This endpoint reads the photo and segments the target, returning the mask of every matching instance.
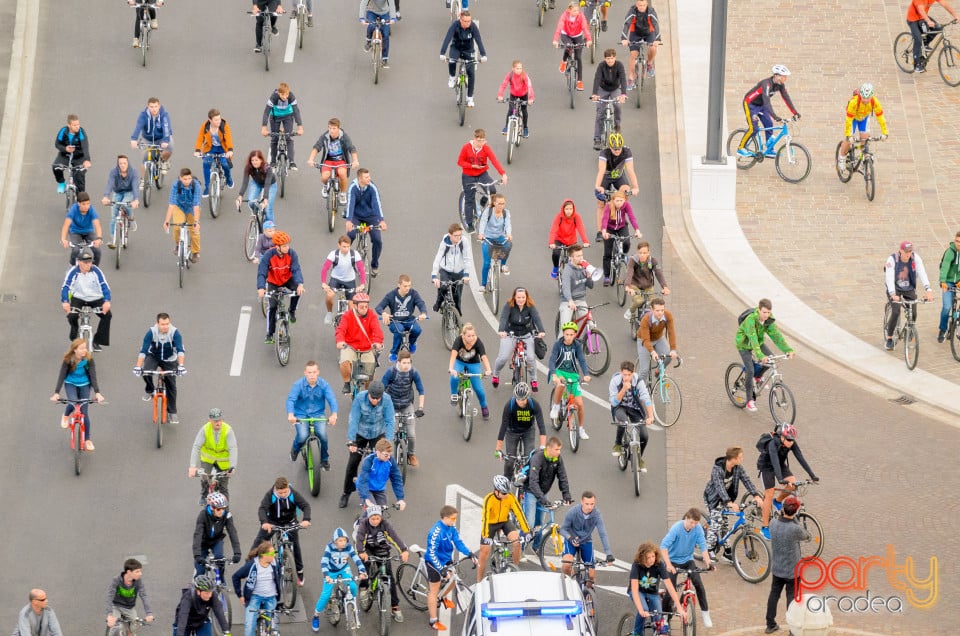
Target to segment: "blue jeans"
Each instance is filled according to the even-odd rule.
[[[390,352],[392,356],[397,354],[400,346],[402,333],[405,331],[410,333],[409,345],[414,346],[418,338],[422,332],[422,330],[416,319],[406,323],[395,320],[390,320],[389,329],[394,335],[393,344]]]
[[[315,606],[315,613],[319,614],[323,612],[327,605],[333,592],[336,583],[332,583],[324,582],[323,590]],[[331,576],[332,580],[341,579],[346,580],[351,593],[356,597],[358,593],[357,586],[353,579],[352,571],[349,568],[344,571]]]
[[[309,436],[309,426],[312,425],[317,435],[320,439],[321,453],[320,462],[329,462],[328,445],[328,438],[326,428],[326,421],[310,423],[302,422],[296,422],[296,433],[291,452],[298,453]]]
[[[540,525],[544,518],[544,509],[539,505],[535,496],[528,490],[524,494],[522,505],[523,511],[529,527],[532,529]]]
[[[116,203],[131,203],[134,199],[134,194],[133,190],[128,192],[114,192],[111,199]],[[110,232],[111,241],[114,234],[116,221],[119,209],[114,205],[112,211],[109,234]]]
[[[191,634],[189,630],[186,632],[188,636],[213,636],[212,623],[209,618],[203,625]],[[177,626],[175,624],[172,632],[173,636],[177,636]]]
[[[277,192],[277,183],[275,182],[271,185],[267,198],[267,205],[265,213],[265,221],[274,221],[274,213],[273,208]],[[246,194],[247,200],[258,200],[263,190],[261,186],[251,179]]]
[[[387,59],[389,55],[390,27],[388,23],[384,22],[381,26],[382,46],[382,59]],[[389,15],[380,16],[372,11],[367,11],[366,16],[367,25],[366,36],[368,43],[371,39],[373,34],[375,20],[379,17],[385,20],[389,19]]]
[[[201,558],[206,558],[208,550],[213,553],[214,558],[219,559],[223,559],[223,540],[220,540],[205,550],[202,549]],[[205,565],[202,561],[199,563],[195,563],[195,574],[200,575],[205,573]],[[221,570],[221,579],[224,575]]]
[[[661,612],[661,600],[659,594],[639,591],[639,595],[641,604],[648,613],[657,613]],[[635,634],[643,634],[644,618],[637,612],[633,630]]]
[[[486,239],[482,244],[483,263],[481,273],[481,286],[486,286],[492,255],[493,247]],[[503,253],[501,264],[506,265],[508,259],[512,248],[512,242],[505,239],[505,237],[500,239],[489,239],[489,241],[495,244],[497,248],[501,249]]]
[[[211,166],[215,158],[205,155],[202,160],[202,164],[204,180],[204,193],[208,192],[209,188]],[[231,168],[227,157],[221,157],[220,161],[223,168],[227,184],[232,184]],[[225,154],[225,149],[220,146],[213,146],[208,152],[212,154]]]
[[[954,300],[954,296],[956,292],[956,284],[951,284],[947,283],[947,289],[942,292],[942,307],[940,315],[939,331],[944,333],[947,329],[949,317]]]
[[[73,400],[89,399],[92,387],[88,384],[83,386],[77,386],[66,382],[63,387],[66,399]],[[91,439],[91,435],[92,425],[88,413],[88,404],[84,404],[80,407],[84,417],[85,437],[85,441]],[[64,415],[68,416],[74,411],[74,405],[67,403]]]
[[[482,374],[482,366],[480,362],[467,364],[458,359],[454,360],[454,371],[458,373],[464,371],[471,374]],[[470,378],[473,390],[477,396],[481,408],[487,408],[486,395],[482,385],[481,378],[477,377]],[[456,395],[459,383],[458,377],[451,376],[450,381],[450,391],[451,395]]]
[[[245,608],[244,627],[244,636],[255,636],[256,624],[259,614],[259,609],[263,608],[269,610],[275,609],[277,605],[277,597],[267,597],[256,595],[252,595]]]
[[[382,250],[383,243],[380,229],[376,227],[378,221],[369,221],[362,219],[357,219],[356,223],[366,223],[371,226],[368,232],[370,237],[372,246],[371,261],[371,268],[375,269],[379,268],[379,260]],[[355,240],[360,230],[354,229],[347,233],[351,241]]]

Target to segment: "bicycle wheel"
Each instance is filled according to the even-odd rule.
[[[884,314],[882,326],[882,333],[884,340],[887,338],[887,333],[886,329],[891,319],[892,313],[892,304],[888,301],[885,306],[884,310]],[[894,330],[894,336],[896,336],[896,330]]]
[[[640,496],[640,477],[641,473],[639,463],[640,459],[637,452],[631,448],[630,459],[630,464],[635,495],[636,496]]]
[[[809,174],[811,169],[811,158],[807,149],[799,143],[791,142],[790,144],[781,146],[777,151],[775,162],[776,169],[781,178],[790,183],[799,183],[805,179]]]
[[[384,589],[384,585],[378,585],[378,595],[377,604],[378,608],[379,620],[378,630],[379,636],[389,636],[391,617],[391,611],[389,600]]]
[[[596,327],[591,327],[583,341],[584,347],[583,347],[588,369],[592,375],[597,376],[601,375],[608,369],[610,362],[610,352],[607,339],[604,333]]]
[[[459,335],[460,327],[460,320],[455,308],[448,306],[444,308],[442,320],[442,328],[444,344],[448,350],[452,350],[453,343]]]
[[[954,323],[953,328],[947,333],[950,333],[950,343],[952,355],[956,361],[960,362],[960,328],[959,330]]]
[[[654,405],[654,415],[657,422],[661,425],[668,428],[674,425],[678,420],[682,410],[682,395],[678,383],[672,378],[664,374],[654,386],[651,395]]]
[[[751,583],[759,583],[769,576],[771,569],[771,552],[769,544],[758,533],[742,530],[734,540],[731,547],[734,568],[742,579]]]
[[[461,405],[463,416],[463,424],[464,428],[463,433],[463,437],[465,441],[469,442],[472,436],[473,428],[473,409],[470,398],[472,391],[465,391],[462,396],[463,405]]]
[[[155,407],[154,420],[156,424],[156,442],[157,448],[162,448],[163,444],[163,430],[167,419],[166,404],[166,398],[164,394],[159,394],[154,403]]]
[[[508,164],[512,163],[515,145],[515,135],[517,135],[517,128],[518,124],[516,119],[512,118],[508,122],[506,140],[507,147],[506,152],[507,160]]]
[[[623,614],[620,619],[616,633],[616,636],[634,636],[634,630],[635,614]]]
[[[616,266],[612,273],[614,278],[617,301],[619,306],[622,307],[625,305],[627,296],[626,287],[626,263],[621,260]]]
[[[643,89],[646,73],[645,67],[646,63],[645,61],[640,61],[640,67],[637,72],[635,89],[636,93],[636,108],[642,108],[642,97]]]
[[[946,43],[938,56],[938,70],[943,81],[948,85],[952,87],[960,86],[960,49]]]
[[[322,479],[321,474],[320,461],[321,455],[319,438],[312,437],[307,440],[305,452],[305,462],[307,471],[309,488],[312,496],[317,497],[320,492]]]
[[[373,83],[378,85],[380,69],[382,63],[381,50],[381,41],[374,40],[371,51],[373,66]]]
[[[697,613],[698,609],[697,600],[695,594],[691,593],[684,596],[682,600],[684,604],[684,609],[686,614],[686,618],[682,623],[682,636],[696,636],[697,630]]]
[[[270,622],[261,616],[262,617],[258,617],[256,625],[256,636],[270,636]]]
[[[592,35],[592,39],[590,49],[590,61],[592,65],[596,62],[596,54],[600,32],[600,28],[599,19],[593,24],[591,25]],[[596,7],[593,11],[597,11]]]
[[[345,611],[346,623],[345,623],[348,634],[355,635],[358,633],[359,627],[359,617],[358,617],[356,604],[353,600],[349,602],[345,603]]]
[[[139,40],[139,48],[141,49],[142,65],[145,68],[147,61],[147,51],[149,44],[149,29],[144,29],[141,25],[141,34]]]
[[[285,186],[289,168],[288,165],[288,161],[286,155],[279,155],[277,169],[275,172],[279,184],[278,189],[280,198],[285,198]]]
[[[584,587],[583,592],[584,614],[593,626],[593,632],[598,634],[598,625],[599,611],[598,613],[596,598],[594,592],[589,588]]]
[[[459,220],[465,232],[467,232],[468,225],[467,221],[466,210],[466,196],[465,192],[461,191],[458,198],[457,208],[458,212]]]
[[[219,207],[222,193],[221,188],[221,184],[219,171],[213,169],[210,176],[208,204],[209,210],[212,218],[217,218],[219,214]]]
[[[748,398],[747,399],[745,384],[746,378],[743,366],[739,363],[732,363],[727,368],[725,375],[725,387],[727,395],[731,402],[738,408],[745,408]]]
[[[143,188],[141,192],[141,200],[145,208],[149,208],[151,200],[151,191],[153,179],[153,172],[155,168],[149,164],[145,172]]]
[[[617,462],[621,471],[625,471],[630,464],[630,449],[629,442],[626,438],[627,436],[625,432],[624,438],[621,443],[623,449],[617,456]]]
[[[800,511],[796,516],[797,522],[811,535],[811,541],[807,542],[801,542],[801,558],[808,557],[819,557],[823,550],[824,538],[822,527],[818,520],[812,515],[804,511]]]
[[[395,458],[401,474],[402,481],[405,483],[407,474],[408,458],[408,443],[406,439],[402,439],[397,442],[397,445],[395,451]]]
[[[217,594],[219,601],[222,605],[227,624],[232,625],[232,609],[229,592],[225,585],[218,590]],[[216,627],[219,627],[218,623],[215,619],[213,622]]]
[[[298,594],[298,584],[293,557],[292,543],[284,547],[284,557],[281,572],[281,589],[280,600],[285,608],[289,610],[294,608]]]
[[[269,61],[270,46],[272,35],[269,17],[264,17],[264,28],[262,42],[262,52],[264,56],[265,64],[265,70],[269,73],[270,67],[270,59]]]
[[[580,440],[579,430],[580,426],[579,417],[575,407],[567,412],[566,423],[571,449],[574,454],[579,450]]]
[[[118,219],[116,223],[113,235],[113,241],[115,248],[115,269],[120,270],[121,252],[125,243],[125,238],[123,229],[125,224],[124,222]]]
[[[84,443],[82,425],[78,422],[73,425],[73,435],[72,444],[73,450],[75,475],[79,477],[81,470],[81,458]]]
[[[575,109],[575,101],[574,101],[576,82],[575,78],[576,76],[576,64],[575,60],[571,55],[566,72],[566,80],[569,96],[570,109]]]
[[[557,572],[561,570],[562,557],[564,552],[563,539],[558,530],[557,524],[553,524],[544,528],[541,534],[541,539],[537,550],[537,554],[542,571],[552,571]]]
[[[779,424],[793,424],[796,416],[796,403],[791,390],[782,381],[777,381],[770,387],[769,400],[769,404],[772,416],[775,422]]]
[[[545,15],[547,4],[547,0],[538,0],[538,26],[542,27],[544,22]]]
[[[917,365],[920,345],[916,328],[912,323],[905,326],[904,345],[904,358],[906,365],[909,370],[913,370]]]
[[[500,308],[499,302],[500,296],[500,284],[501,266],[498,260],[492,266],[489,276],[491,307],[494,315],[498,315]]]
[[[462,76],[458,76],[456,89],[458,112],[458,120],[459,126],[464,126],[466,107],[466,79]]]
[[[866,194],[868,201],[873,201],[875,196],[876,180],[875,165],[872,158],[868,157],[863,161],[863,172],[865,184]]]
[[[181,289],[183,288],[183,283],[184,271],[186,267],[186,256],[183,252],[183,247],[180,243],[178,251],[178,282]]]
[[[155,186],[158,191],[161,190],[164,184],[165,175],[155,163],[153,170],[153,175]],[[157,156],[159,161],[160,154],[158,152]]]
[[[912,34],[909,32],[901,32],[896,38],[894,44],[894,53],[895,61],[900,70],[906,73],[914,73],[913,45],[914,43]]]
[[[742,156],[738,152],[743,136],[747,134],[747,130],[743,128],[732,131],[728,137],[726,145],[726,152],[727,156],[735,158],[738,169],[745,170],[751,168],[757,163],[759,150],[755,134],[748,140],[744,148],[749,154],[748,156]]]
[[[413,608],[420,611],[425,611],[427,607],[428,582],[424,571],[419,569],[411,563],[403,563],[397,568],[396,576],[398,588],[402,595]]]
[[[252,262],[254,260],[255,256],[256,245],[259,237],[259,230],[256,218],[251,217],[247,225],[243,238],[243,245],[244,255],[247,260]]]
[[[297,17],[297,26],[298,34],[297,38],[298,42],[298,48],[303,49],[304,34],[306,29],[306,22],[307,18],[305,13],[299,10]]]
[[[551,417],[549,418],[551,425],[555,431],[560,431],[562,427],[564,422],[559,415],[555,418]],[[552,388],[551,391],[552,394]]]
[[[844,168],[840,168],[839,160],[841,147],[844,142],[841,140],[838,144],[835,153],[835,164],[838,177],[843,184],[849,182],[853,174],[853,170],[850,170],[849,159],[844,163]],[[853,152],[852,146],[848,152]]]

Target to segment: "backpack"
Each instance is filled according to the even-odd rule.
[[[360,262],[359,254],[355,252],[352,248],[350,251],[350,256],[355,274],[359,277],[358,267],[357,263]],[[339,262],[340,252],[339,250],[335,250],[335,255],[333,261],[332,268],[336,268]]]
[[[769,432],[764,432],[760,437],[756,444],[757,450],[761,453],[766,453],[769,442],[774,439],[774,434]]]
[[[738,324],[742,324],[745,319],[752,313],[755,311],[755,307],[751,307],[742,312],[739,316],[737,320]]]

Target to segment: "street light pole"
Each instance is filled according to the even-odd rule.
[[[727,17],[727,0],[713,0],[711,32],[709,88],[708,91],[708,111],[706,155],[702,158],[703,164],[726,164],[726,158],[722,153],[722,139],[725,60],[725,52]]]

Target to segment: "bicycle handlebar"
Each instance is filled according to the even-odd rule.
[[[102,307],[95,307],[85,306],[83,307],[71,307],[70,314],[85,314],[83,313],[104,314]]]
[[[106,401],[101,402],[94,398],[73,399],[65,398],[60,398],[54,402],[64,404],[78,405],[91,404],[107,404]]]
[[[176,370],[142,370],[141,375],[152,375],[156,376],[169,375],[179,375],[179,372]]]
[[[328,418],[321,416],[322,417],[310,418],[296,418],[296,422],[308,423],[323,422],[328,421]]]

